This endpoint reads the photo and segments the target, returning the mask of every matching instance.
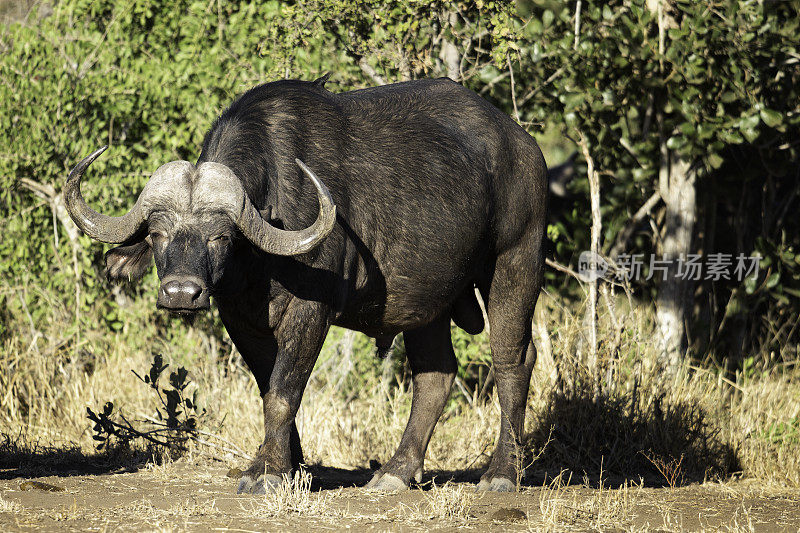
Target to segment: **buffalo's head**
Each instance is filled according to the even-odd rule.
[[[299,160],[295,161],[316,187],[320,208],[318,217],[312,225],[302,230],[292,231],[281,230],[269,224],[252,204],[240,181],[230,168],[220,163],[206,162],[196,166],[187,161],[170,162],[157,169],[140,194],[133,208],[122,217],[112,217],[96,212],[87,205],[80,192],[80,181],[85,170],[107,147],[102,147],[80,162],[69,175],[64,191],[65,202],[72,219],[83,232],[101,242],[123,244],[106,253],[106,270],[110,280],[135,279],[143,275],[154,257],[161,285],[157,302],[158,307],[178,312],[186,312],[206,309],[210,306],[209,296],[221,279],[231,251],[232,241],[242,236],[265,253],[280,255],[302,254],[316,247],[332,230],[335,220],[335,206],[328,190],[312,171]]]

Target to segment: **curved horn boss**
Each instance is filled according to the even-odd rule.
[[[332,231],[336,218],[336,208],[329,191],[319,178],[300,160],[296,158],[296,162],[316,187],[320,207],[318,217],[312,225],[302,230],[289,231],[276,228],[263,219],[244,191],[239,180],[230,168],[217,163],[204,163],[200,167],[208,167],[230,186],[234,191],[241,209],[238,215],[231,213],[237,226],[246,238],[261,250],[276,255],[295,255],[305,253],[317,246]],[[103,146],[77,164],[70,173],[64,188],[64,197],[68,212],[78,227],[89,236],[101,242],[117,244],[125,242],[140,231],[150,211],[147,207],[148,199],[161,193],[169,193],[162,186],[168,182],[173,185],[193,169],[193,165],[185,161],[177,161],[165,164],[155,172],[130,211],[121,217],[113,217],[96,212],[86,204],[80,191],[80,181],[86,169],[108,146]]]
[[[81,161],[70,173],[64,188],[65,203],[70,216],[79,228],[90,237],[102,242],[115,244],[124,243],[140,232],[153,208],[163,204],[165,199],[183,196],[194,166],[187,161],[174,161],[161,166],[153,174],[143,189],[131,210],[123,216],[116,217],[100,214],[87,205],[80,191],[80,181],[87,167],[101,154],[106,150],[108,146],[103,146]]]

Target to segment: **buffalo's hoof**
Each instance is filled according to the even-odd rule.
[[[481,479],[481,480],[476,487],[476,492],[516,492],[516,486],[510,479],[499,477],[495,477],[490,479]]]
[[[237,494],[266,494],[267,491],[274,492],[278,486],[282,483],[283,479],[277,475],[271,474],[264,474],[255,480],[245,473],[241,478],[237,488]]]
[[[368,490],[379,491],[396,491],[407,490],[409,487],[403,480],[396,476],[388,473],[383,473],[377,472],[369,483],[364,487]]]

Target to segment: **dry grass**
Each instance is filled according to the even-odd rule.
[[[713,523],[709,520],[700,519],[700,527],[690,529],[702,532],[720,532],[743,533],[754,533],[757,529],[750,509],[743,505],[740,508],[735,510],[732,517],[723,524]],[[659,528],[652,529],[648,526],[635,529],[643,532],[650,531],[677,532],[687,531],[682,515],[672,512],[666,512],[663,516],[663,521]]]
[[[724,479],[732,473],[798,487],[800,480],[800,399],[791,384],[800,378],[800,372],[792,365],[774,366],[771,371],[747,378],[739,374],[735,383],[712,371],[689,366],[677,376],[667,379],[657,364],[651,337],[651,317],[644,309],[627,309],[627,302],[617,301],[616,317],[600,314],[600,362],[597,373],[592,373],[580,351],[586,351],[580,308],[575,313],[551,300],[546,300],[548,308],[538,310],[546,319],[555,360],[543,358],[536,371],[528,411],[528,448],[537,454],[533,471],[552,477],[565,468],[581,478],[587,473],[597,487],[601,470],[617,483],[627,480],[670,486],[712,479]]]
[[[633,486],[625,483],[619,489],[610,489],[601,483],[588,499],[569,487],[571,479],[563,472],[548,484],[543,486],[539,498],[539,520],[533,519],[529,514],[529,525],[531,529],[564,530],[575,528],[601,530],[625,526],[628,522],[637,498],[637,490],[642,486]]]
[[[263,501],[257,501],[248,510],[254,516],[261,518],[270,518],[285,517],[293,514],[308,517],[321,517],[330,518],[337,515],[331,511],[330,503],[334,496],[332,492],[312,492],[311,488],[312,482],[311,474],[302,469],[294,473],[293,477],[284,476],[284,482],[279,485],[276,490],[265,495]]]
[[[471,487],[468,488],[463,485],[454,486],[450,484],[446,484],[440,487],[434,484],[430,490],[424,493],[426,500],[426,517],[429,519],[439,519],[463,523],[468,521],[471,517],[471,510],[475,498],[475,494]]]
[[[9,501],[4,499],[2,493],[0,493],[0,513],[10,513],[14,514],[20,511],[20,506],[15,502]]]
[[[754,533],[756,530],[753,519],[751,515],[751,510],[742,504],[741,508],[736,510],[730,524],[726,524],[723,529],[723,531]]]
[[[535,371],[528,404],[528,453],[535,458],[527,484],[553,480],[565,468],[598,487],[601,468],[616,487],[627,480],[666,485],[720,478],[740,469],[743,476],[800,487],[800,401],[793,385],[800,377],[800,371],[788,365],[731,383],[707,370],[694,369],[666,383],[654,362],[649,313],[619,303],[614,320],[604,313],[599,324],[601,365],[598,379],[589,372],[581,353],[584,343],[580,308],[573,313],[557,301],[544,296],[536,315],[546,322],[549,339],[536,338],[540,346],[550,345],[556,361],[543,353]],[[122,328],[113,334],[107,325],[74,327],[67,308],[52,295],[39,295],[54,300],[51,316],[34,318],[20,308],[8,327],[16,333],[0,339],[0,422],[7,440],[0,462],[16,460],[8,447],[23,440],[42,449],[52,446],[84,455],[93,449],[85,408],[111,401],[131,419],[154,415],[152,393],[130,373],[147,369],[155,350],[174,366],[186,366],[203,405],[209,409],[207,446],[199,445],[192,452],[240,464],[259,446],[262,434],[261,408],[255,383],[231,344],[220,342],[207,318],[191,326],[154,312],[153,296],[146,293],[116,310]],[[381,384],[381,361],[349,352],[353,336],[337,334],[326,345],[297,417],[307,462],[350,468],[367,468],[370,460],[387,461],[396,448],[410,409],[410,392],[404,382],[388,391]],[[426,459],[427,470],[459,471],[484,467],[495,440],[500,415],[496,399],[469,404],[456,392],[435,432]],[[16,287],[0,286],[0,290],[25,293],[38,290],[23,283]],[[358,383],[357,394],[340,392],[346,381]],[[679,462],[669,480],[658,469]]]

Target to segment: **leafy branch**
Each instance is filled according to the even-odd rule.
[[[191,397],[187,396],[186,389],[190,382],[185,368],[181,367],[169,374],[169,387],[163,389],[160,385],[161,378],[169,365],[164,363],[162,355],[155,354],[149,372],[143,377],[133,370],[138,379],[149,386],[157,396],[160,406],[156,410],[156,419],[151,419],[134,421],[139,427],[130,421],[120,411],[114,417],[114,404],[108,401],[98,413],[87,407],[87,418],[94,422],[92,438],[98,442],[97,449],[101,450],[107,445],[111,436],[126,444],[138,439],[142,439],[151,444],[166,448],[171,451],[181,453],[187,451],[187,443],[191,440],[196,440],[199,434],[198,421],[206,415],[205,409],[200,409],[197,404],[197,389]]]

